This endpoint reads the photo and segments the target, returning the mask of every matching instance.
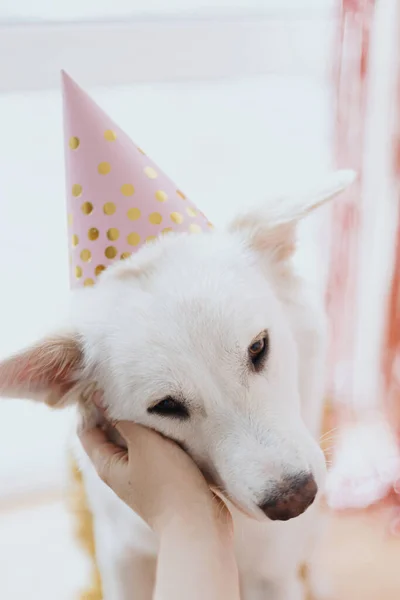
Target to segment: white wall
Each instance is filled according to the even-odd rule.
[[[167,0],[112,0],[69,0],[69,2],[54,2],[54,0],[37,0],[33,3],[29,0],[3,0],[0,6],[0,20],[52,20],[56,21],[126,17],[131,17],[144,14],[156,16],[175,15],[175,14],[186,15],[195,13],[200,14],[206,14],[243,12],[247,14],[252,11],[260,13],[285,13],[289,15],[305,15],[326,13],[334,7],[334,0]]]

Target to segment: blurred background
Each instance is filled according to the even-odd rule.
[[[398,271],[400,138],[400,8],[398,0],[189,0],[48,1],[2,0],[0,7],[0,268],[1,280],[0,359],[36,339],[57,324],[66,307],[69,293],[60,69],[65,69],[140,146],[175,180],[216,225],[223,225],[239,210],[272,194],[305,188],[336,167],[355,168],[359,174],[358,184],[342,199],[302,225],[297,267],[316,285],[326,301],[331,325],[331,334],[324,442],[332,468],[327,491],[328,520],[323,550],[318,557],[321,574],[334,580],[332,600],[399,598],[400,578],[395,566],[400,554],[396,489],[400,468],[397,442],[400,320],[400,285],[395,275]],[[90,561],[76,541],[73,517],[65,499],[69,491],[68,440],[72,433],[73,415],[21,401],[2,400],[0,407],[0,596],[8,600],[79,599],[90,575]]]

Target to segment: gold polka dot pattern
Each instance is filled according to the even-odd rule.
[[[127,239],[128,244],[132,246],[136,246],[140,244],[141,239],[139,234],[135,232],[130,232],[132,233],[128,234]]]
[[[166,202],[168,198],[168,197],[165,191],[161,190],[157,190],[155,194],[156,199],[160,202]]]
[[[103,209],[104,214],[109,215],[113,215],[116,211],[116,205],[112,202],[108,202],[104,204]]]
[[[123,184],[121,187],[121,193],[125,196],[131,196],[133,195],[135,190],[133,185],[128,183],[129,184]]]
[[[79,146],[80,145],[80,141],[78,137],[74,136],[72,136],[69,141],[69,145],[72,150],[76,150]]]
[[[183,221],[183,217],[181,213],[177,212],[172,212],[170,216],[171,220],[175,223],[177,224],[181,224]]]
[[[108,246],[105,250],[105,256],[109,259],[114,259],[117,255],[118,252],[116,247],[112,246]]]
[[[116,228],[110,228],[107,232],[107,238],[111,241],[115,241],[119,238],[120,234],[118,229]]]
[[[111,166],[110,163],[106,162],[100,162],[98,166],[98,170],[99,174],[104,175],[108,174],[111,170]]]
[[[127,213],[128,218],[132,221],[135,221],[139,219],[141,215],[141,212],[139,208],[137,208],[133,207],[128,210]]]
[[[125,260],[145,245],[154,243],[159,238],[170,233],[188,232],[197,233],[210,231],[211,225],[207,219],[186,196],[145,153],[142,149],[131,141],[126,134],[68,78],[64,83],[65,136],[67,174],[68,230],[71,283],[73,287],[94,285],[101,273],[117,260]]]
[[[104,139],[111,142],[116,140],[117,138],[115,131],[109,129],[104,132]]]
[[[82,194],[82,186],[79,184],[73,184],[72,189],[72,195],[76,198],[80,197]]]
[[[91,228],[90,228],[88,232],[88,236],[89,240],[94,241],[98,239],[99,235],[99,231],[97,228],[93,227]]]
[[[103,265],[97,265],[95,269],[95,275],[98,276],[99,276],[101,272],[102,272],[107,268]]]
[[[93,211],[93,206],[91,202],[84,202],[81,207],[82,212],[86,215],[90,215]]]
[[[80,257],[83,262],[87,262],[91,261],[92,256],[90,250],[87,249],[83,249],[80,253]]]
[[[154,225],[159,225],[162,221],[162,215],[158,212],[154,212],[149,215],[149,222],[153,224]]]
[[[158,177],[158,173],[157,172],[153,167],[147,166],[144,170],[145,175],[150,179],[155,179]]]

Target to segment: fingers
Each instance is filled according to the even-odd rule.
[[[141,426],[131,421],[118,421],[113,423],[113,425],[120,434],[125,440],[129,446],[130,441],[134,441],[135,437],[141,435],[141,432],[147,430],[147,428]]]
[[[104,431],[98,428],[84,431],[78,434],[83,447],[93,464],[97,472],[103,481],[112,487],[111,479],[116,468],[118,462],[122,462],[127,460],[127,452],[123,449],[109,441]]]
[[[84,430],[79,433],[80,440],[86,452],[91,460],[95,462],[98,455],[100,454],[105,457],[107,457],[115,451],[115,447],[118,451],[118,447],[114,446],[108,439],[104,431],[98,428],[92,428],[94,429]]]

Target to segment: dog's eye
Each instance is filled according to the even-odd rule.
[[[260,354],[264,349],[265,345],[265,343],[264,339],[262,339],[257,341],[250,346],[249,351],[251,356],[256,356]]]
[[[253,366],[256,371],[260,371],[264,367],[266,358],[268,354],[269,348],[269,338],[267,332],[264,332],[249,346],[248,351],[251,362]]]
[[[166,397],[155,405],[149,408],[148,412],[152,414],[156,414],[160,416],[168,417],[172,417],[178,419],[184,420],[189,418],[189,413],[185,405],[171,397]]]

